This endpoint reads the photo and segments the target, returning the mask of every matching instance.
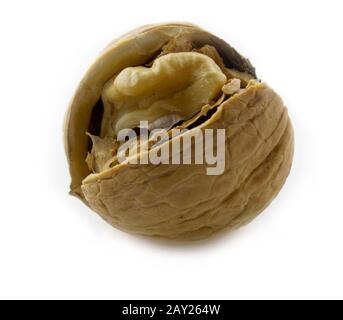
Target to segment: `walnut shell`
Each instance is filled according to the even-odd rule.
[[[143,235],[177,239],[196,240],[206,238],[222,229],[233,230],[249,222],[261,212],[271,202],[281,189],[289,173],[292,163],[294,142],[292,126],[287,111],[280,97],[265,84],[249,79],[256,79],[255,71],[250,62],[224,41],[194,25],[186,24],[164,24],[140,28],[113,42],[101,55],[85,75],[78,88],[67,113],[65,128],[65,145],[72,180],[71,192],[80,198],[110,224],[122,230]],[[106,82],[125,68],[133,66],[148,65],[162,53],[164,47],[170,52],[184,52],[196,50],[211,57],[222,69],[227,68],[234,78],[239,75],[241,81],[246,82],[244,87],[217,104],[203,121],[199,121],[199,115],[194,121],[192,130],[219,129],[226,129],[225,156],[226,166],[223,174],[210,176],[206,174],[206,165],[182,165],[154,164],[140,165],[118,164],[99,172],[92,172],[86,162],[87,155],[90,151],[90,139],[86,133],[99,134],[104,108],[101,102],[101,95]],[[226,92],[231,92],[233,86],[229,82]],[[213,55],[208,48],[213,47],[218,54]],[[235,87],[238,81],[233,81]]]

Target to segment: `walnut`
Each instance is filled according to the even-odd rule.
[[[224,41],[196,26],[188,24],[163,24],[140,28],[113,42],[89,69],[78,88],[67,113],[65,128],[65,146],[72,179],[71,192],[82,200],[105,220],[118,229],[137,234],[175,239],[192,240],[204,239],[223,229],[231,231],[249,222],[268,206],[283,186],[291,168],[294,142],[292,125],[286,109],[280,97],[269,87],[258,80],[254,69],[250,62]],[[211,145],[213,152],[218,154],[222,147],[225,152],[222,161],[225,165],[221,174],[208,175],[207,163],[197,163],[192,152],[198,147],[196,137],[211,130],[218,143]],[[136,160],[141,160],[153,155],[168,161],[191,152],[191,164],[140,162],[120,161],[121,157],[126,156],[125,146],[130,147]],[[139,135],[127,141],[119,139],[123,128]],[[182,146],[179,154],[174,153],[172,147],[178,144]],[[219,130],[226,132],[220,145]],[[142,129],[142,121],[150,124]],[[183,143],[188,137],[190,142],[187,146]],[[209,152],[205,144],[203,153]]]

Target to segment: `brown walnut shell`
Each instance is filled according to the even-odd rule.
[[[71,192],[80,198],[110,224],[122,230],[143,235],[177,239],[196,240],[206,238],[222,229],[233,230],[249,222],[268,206],[283,186],[291,168],[294,144],[293,129],[286,109],[280,97],[264,83],[254,81],[219,105],[207,120],[199,124],[193,130],[218,129],[226,129],[226,166],[223,175],[212,176],[206,175],[206,165],[135,165],[121,164],[99,173],[91,172],[85,160],[90,149],[90,140],[86,133],[99,131],[101,99],[101,92],[106,82],[126,67],[147,64],[160,54],[162,48],[175,39],[191,44],[195,49],[210,45],[217,50],[225,66],[256,78],[255,70],[250,62],[224,41],[194,25],[186,24],[164,24],[140,28],[113,42],[89,69],[78,88],[67,113],[65,128],[65,146],[72,179]]]

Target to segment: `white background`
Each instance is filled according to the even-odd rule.
[[[67,299],[184,299],[220,299],[343,298],[343,211],[342,207],[343,157],[342,147],[343,113],[343,89],[342,1],[201,1],[197,0],[147,1],[2,1],[0,5],[0,73],[1,150],[0,217],[0,298]],[[68,195],[69,177],[62,142],[62,124],[65,110],[81,77],[103,47],[114,38],[142,24],[177,20],[194,22],[225,39],[251,60],[257,69],[258,75],[282,95],[294,122],[296,137],[296,152],[292,172],[280,195],[265,212],[249,225],[231,235],[223,234],[206,242],[184,245],[153,241],[125,234],[110,227],[78,200]]]

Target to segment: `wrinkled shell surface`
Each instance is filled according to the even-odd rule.
[[[126,66],[143,63],[167,41],[178,35],[190,34],[203,44],[215,44],[219,52],[240,72],[247,72],[254,75],[254,70],[249,62],[223,41],[192,25],[169,24],[157,26],[149,26],[129,34],[109,46],[86,75],[76,93],[67,116],[65,130],[66,148],[72,179],[72,193],[78,196],[104,219],[117,228],[130,232],[151,236],[191,240],[203,239],[224,228],[231,230],[246,224],[259,214],[276,196],[285,182],[291,167],[293,155],[293,130],[287,111],[280,97],[266,85],[256,82],[250,85],[221,104],[211,118],[197,127],[197,131],[211,128],[226,128],[226,167],[223,175],[213,176],[206,175],[206,165],[132,165],[122,164],[99,174],[91,174],[85,162],[90,138],[85,135],[88,129],[92,109],[98,100],[105,82]]]

